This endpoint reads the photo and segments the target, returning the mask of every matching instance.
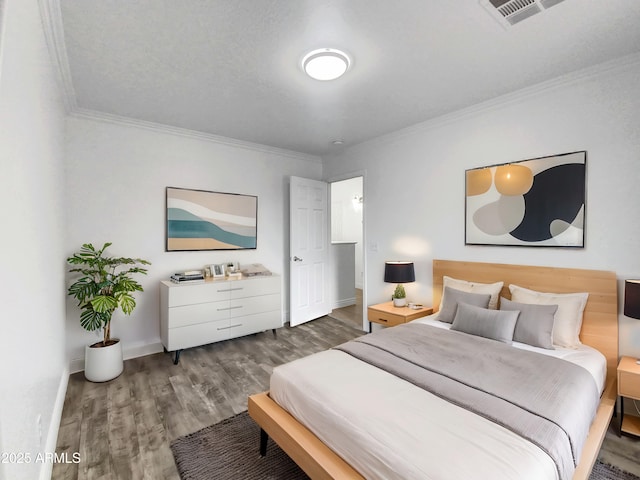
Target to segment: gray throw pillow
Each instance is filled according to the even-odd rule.
[[[547,349],[554,349],[552,336],[554,321],[554,316],[558,308],[558,305],[529,304],[514,302],[503,297],[500,298],[500,310],[511,311],[520,311],[514,333],[513,340],[522,343]]]
[[[456,315],[450,329],[499,341],[504,343],[511,344],[519,312],[517,311],[509,311],[491,310],[463,303],[459,303]]]
[[[456,314],[458,303],[464,303],[484,308],[487,308],[491,297],[491,294],[479,294],[466,292],[449,287],[444,287],[444,293],[443,298],[446,298],[446,302],[440,306],[438,317],[438,320],[447,323],[452,323]]]

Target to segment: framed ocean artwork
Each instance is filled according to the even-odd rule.
[[[575,152],[465,170],[465,245],[498,245],[583,248],[585,235],[586,158],[586,151]]]
[[[257,249],[257,196],[170,187],[166,187],[166,251],[236,250],[241,249]]]

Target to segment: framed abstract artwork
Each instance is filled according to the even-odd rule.
[[[584,248],[585,234],[586,156],[586,151],[575,152],[465,170],[465,245],[497,245]]]
[[[166,251],[232,250],[257,248],[257,196],[167,187],[166,192]]]

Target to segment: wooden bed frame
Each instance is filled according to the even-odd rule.
[[[433,304],[436,311],[441,300],[444,275],[464,280],[485,283],[504,282],[502,296],[510,299],[509,284],[515,284],[532,290],[561,293],[590,292],[585,309],[580,337],[582,342],[597,349],[604,354],[607,360],[607,379],[604,392],[582,453],[581,459],[572,480],[587,480],[592,469],[614,411],[617,393],[616,382],[616,368],[618,360],[618,345],[617,282],[615,273],[606,271],[529,266],[442,260],[433,260]],[[248,397],[248,412],[259,426],[313,479],[363,479],[361,475],[324,444],[311,432],[274,401],[265,393]]]

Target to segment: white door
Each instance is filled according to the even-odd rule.
[[[331,309],[329,294],[330,262],[328,215],[328,183],[297,177],[290,177],[290,325],[294,326],[328,314]]]

